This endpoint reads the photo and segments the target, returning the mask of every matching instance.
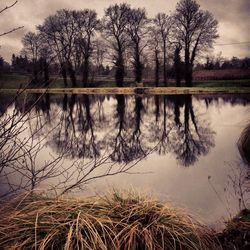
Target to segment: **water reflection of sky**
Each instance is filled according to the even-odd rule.
[[[94,183],[91,187],[93,191],[99,192],[103,190],[107,187],[127,188],[132,187],[153,194],[166,200],[173,201],[176,205],[186,207],[193,212],[198,213],[206,221],[213,222],[219,219],[223,216],[228,217],[228,209],[233,215],[238,208],[238,201],[235,196],[231,196],[227,191],[223,189],[228,188],[229,182],[228,175],[232,172],[231,168],[238,167],[240,159],[236,144],[241,132],[247,124],[248,119],[247,114],[248,107],[244,107],[240,105],[233,106],[229,103],[222,103],[210,105],[207,109],[197,101],[193,104],[210,122],[211,126],[215,132],[215,147],[205,156],[201,156],[197,162],[191,167],[185,168],[176,162],[175,155],[169,154],[162,156],[154,153],[144,161],[139,163],[133,170],[136,172],[151,172],[150,174],[136,175],[121,175]],[[207,177],[211,177],[210,181]]]
[[[39,119],[32,119],[25,134],[41,124],[45,124],[36,136],[36,141],[46,135],[46,147],[42,148],[37,157],[36,162],[39,167],[43,166],[44,161],[63,153],[67,149],[67,157],[60,162],[61,167],[55,170],[59,172],[62,171],[62,175],[42,180],[38,188],[47,189],[65,178],[68,166],[80,157],[82,164],[92,163],[104,156],[112,156],[92,172],[92,176],[103,175],[111,165],[117,161],[115,169],[123,164],[127,167],[137,161],[139,162],[127,172],[90,181],[78,195],[84,194],[103,193],[113,188],[122,189],[134,188],[140,191],[153,194],[163,200],[168,200],[197,214],[204,220],[212,224],[224,216],[228,217],[230,211],[233,215],[239,206],[238,197],[228,194],[232,191],[232,185],[229,181],[229,176],[240,164],[240,157],[236,144],[242,131],[249,121],[249,108],[248,104],[249,96],[242,98],[227,97],[221,98],[181,96],[164,97],[162,96],[145,98],[116,96],[112,97],[74,96],[67,95],[67,100],[63,97],[50,96],[42,99],[32,112],[39,115]],[[76,179],[83,176],[85,169],[76,167],[68,170],[70,177],[64,187],[74,184]],[[8,176],[9,182],[18,183],[21,174],[14,173]],[[2,184],[1,193],[7,190],[7,186]],[[21,106],[25,109],[25,104],[16,106],[22,111]],[[6,182],[2,175],[1,182]]]

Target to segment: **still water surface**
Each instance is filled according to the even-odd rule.
[[[132,188],[144,193],[151,194],[164,201],[170,201],[177,206],[182,207],[197,215],[205,222],[212,224],[229,217],[245,205],[249,196],[247,192],[243,194],[239,190],[246,188],[247,167],[242,162],[237,146],[237,142],[242,132],[250,121],[250,95],[227,95],[219,96],[201,95],[193,96],[189,95],[163,96],[130,96],[58,95],[46,95],[42,96],[37,94],[23,97],[8,106],[11,98],[1,97],[1,120],[15,113],[18,118],[24,114],[21,122],[15,126],[20,129],[13,144],[13,148],[19,143],[23,152],[30,152],[21,160],[11,165],[6,166],[0,177],[0,195],[3,197],[14,192],[35,188],[57,194],[71,192],[78,196],[104,193],[112,189],[127,189]],[[242,182],[242,188],[237,185]]]

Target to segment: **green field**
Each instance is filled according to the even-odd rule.
[[[175,83],[172,81],[168,82],[170,87],[166,88],[162,86],[162,83],[159,88],[154,87],[154,83],[151,81],[144,81],[144,88],[136,88],[133,80],[129,78],[125,79],[124,88],[117,88],[115,83],[111,77],[96,77],[93,83],[90,83],[90,88],[81,88],[80,78],[79,76],[78,83],[78,87],[73,89],[70,85],[68,88],[64,88],[63,81],[62,77],[56,77],[52,78],[51,82],[47,90],[43,87],[42,87],[29,84],[31,77],[27,75],[28,76],[13,74],[3,75],[0,78],[0,92],[14,92],[20,89],[26,89],[27,92],[38,93],[42,92],[47,91],[51,93],[63,93],[67,92],[74,93],[85,93],[89,94],[93,93],[100,94],[131,94],[135,93],[160,94],[184,94],[189,93],[193,94],[198,93],[250,93],[250,79],[238,80],[226,80],[200,81],[198,82],[194,81],[192,88],[188,88],[184,87],[184,83],[182,83],[182,87],[178,88],[175,87]]]

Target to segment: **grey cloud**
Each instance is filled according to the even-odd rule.
[[[23,25],[23,29],[0,39],[0,54],[9,61],[12,53],[19,53],[22,47],[21,40],[22,36],[28,31],[35,31],[35,27],[43,22],[44,19],[49,15],[53,14],[58,10],[63,8],[70,9],[82,9],[87,8],[96,9],[96,10],[100,18],[103,14],[104,10],[111,4],[125,2],[134,7],[145,7],[149,16],[152,17],[159,12],[165,12],[174,11],[177,1],[178,0],[126,0],[128,1],[120,0],[36,0],[19,0],[18,4],[0,16],[0,33],[15,27]],[[250,39],[248,32],[250,20],[250,0],[197,0],[203,9],[206,9],[213,13],[220,23],[219,27],[220,37],[217,43],[226,43],[242,41],[249,41]],[[216,53],[222,50],[224,56],[229,57],[233,56],[233,55],[241,57],[250,55],[248,46],[244,45],[245,46],[225,47],[215,47],[215,51]],[[13,2],[15,0],[4,0],[0,2],[0,7]]]

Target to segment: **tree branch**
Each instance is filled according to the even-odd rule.
[[[7,10],[8,9],[12,8],[15,4],[16,5],[18,1],[15,1],[14,3],[8,6],[7,6],[1,10],[0,9],[0,14]]]
[[[0,37],[11,33],[23,28],[25,26],[19,26],[21,27],[13,28],[12,30],[5,32],[1,34],[0,33]]]

